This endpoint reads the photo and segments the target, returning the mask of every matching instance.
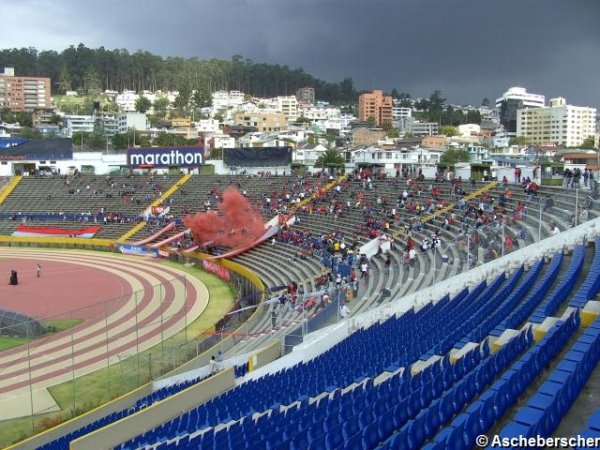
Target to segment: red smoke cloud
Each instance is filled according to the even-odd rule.
[[[250,202],[234,188],[228,188],[223,194],[220,210],[221,214],[211,211],[204,213],[198,213],[194,215],[189,215],[184,218],[184,225],[189,228],[196,242],[200,244],[211,242],[211,245],[224,246],[234,248],[251,244],[265,233],[265,223],[260,214],[253,209]]]

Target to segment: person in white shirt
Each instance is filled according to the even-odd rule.
[[[340,316],[343,318],[345,318],[350,315],[350,311],[345,303],[341,306],[340,311]]]
[[[554,236],[559,234],[560,232],[560,230],[556,224],[554,224],[554,227],[551,233],[551,235],[553,235]]]
[[[368,277],[368,264],[365,262],[364,261],[361,265],[361,278]]]

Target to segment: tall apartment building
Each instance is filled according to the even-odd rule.
[[[276,98],[277,105],[276,109],[284,113],[289,122],[295,121],[298,117],[298,102],[296,96],[280,96]]]
[[[307,104],[314,105],[315,103],[315,91],[313,87],[305,87],[298,89],[296,92],[296,97],[299,102]]]
[[[359,96],[359,120],[366,121],[373,116],[376,126],[380,126],[387,121],[392,122],[393,118],[393,102],[391,96],[385,96],[381,90],[375,90],[369,93],[364,93]]]
[[[575,147],[581,145],[586,138],[596,135],[596,108],[591,108],[568,105],[565,99],[558,97],[550,100],[550,107],[545,108],[523,109],[517,111],[517,135],[527,137],[529,144],[555,144],[560,146]]]
[[[14,68],[5,68],[3,73],[0,73],[0,108],[7,108],[15,112],[22,111],[26,111],[30,112],[39,108],[51,108],[51,82],[49,78],[29,77],[14,76]]]
[[[528,93],[525,88],[517,87],[511,87],[500,98],[496,99],[496,108],[499,112],[500,123],[509,134],[514,136],[517,130],[517,111],[526,108],[545,108],[545,97],[542,95]]]

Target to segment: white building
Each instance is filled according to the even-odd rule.
[[[527,108],[545,108],[545,96],[536,94],[528,93],[526,89],[521,87],[510,87],[500,98],[496,99],[496,108],[499,114],[500,123],[508,133],[513,137],[516,133],[517,110]]]
[[[95,122],[96,122],[95,116],[91,115],[64,115],[65,127],[63,131],[68,137],[72,137],[73,133],[80,132],[90,133],[94,131]]]
[[[528,143],[533,145],[546,144],[553,144],[570,147],[580,146],[587,137],[594,136],[596,131],[596,108],[572,106],[567,104],[565,98],[551,98],[550,107],[545,108],[523,109],[517,111],[517,135],[528,138]]]
[[[125,90],[121,93],[115,96],[115,102],[123,112],[136,112],[135,103],[140,97],[135,91]]]
[[[126,118],[126,129],[134,129],[138,131],[147,131],[150,127],[150,123],[146,114],[146,113],[133,112],[129,112],[125,114]]]
[[[298,117],[298,102],[296,96],[280,96],[276,98],[277,103],[276,108],[279,111],[284,113],[289,123],[290,122],[294,122]]]
[[[317,159],[327,151],[327,147],[321,144],[314,145],[308,144],[304,144],[296,149],[293,153],[293,162],[307,166],[309,170],[313,169]]]
[[[205,148],[235,148],[236,146],[235,138],[232,137],[226,134],[219,133],[217,134],[213,134],[205,136],[204,140],[204,144]]]
[[[364,148],[360,148],[352,151],[350,162],[355,165],[377,165],[383,167],[388,176],[395,174],[396,169],[402,169],[406,167],[421,167],[426,177],[431,177],[436,170],[436,165],[440,160],[443,151],[420,148],[406,150],[397,148],[391,149],[383,149],[377,146],[371,146]]]
[[[200,133],[218,133],[220,129],[219,126],[219,121],[214,119],[202,119],[195,123],[196,130]]]
[[[481,133],[481,129],[480,125],[474,124],[464,124],[458,126],[458,132],[461,137],[468,137],[477,136]]]
[[[411,132],[416,136],[433,136],[439,134],[439,124],[436,122],[426,122],[416,121],[411,118],[407,121],[407,130]]]
[[[114,115],[104,115],[96,116],[96,126],[99,131],[103,133],[107,136],[113,136],[117,134],[122,134],[127,132],[127,116],[122,114],[116,114]]]
[[[289,146],[289,142],[286,141],[273,134],[266,134],[258,132],[253,133],[249,133],[240,138],[239,139],[239,147],[285,147]]]
[[[404,107],[400,106],[400,102],[396,100],[394,100],[392,108],[392,119],[393,121],[397,121],[405,119],[407,119],[412,116],[412,109],[407,107]]]
[[[212,104],[213,110],[225,110],[231,107],[236,107],[241,105],[244,101],[245,93],[238,91],[217,91],[212,93]]]

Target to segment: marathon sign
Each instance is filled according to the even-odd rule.
[[[155,148],[137,148],[129,149],[127,153],[127,163],[129,167],[135,168],[156,167],[156,168],[173,166],[186,167],[199,166],[203,164],[204,151],[203,147],[157,147]]]

